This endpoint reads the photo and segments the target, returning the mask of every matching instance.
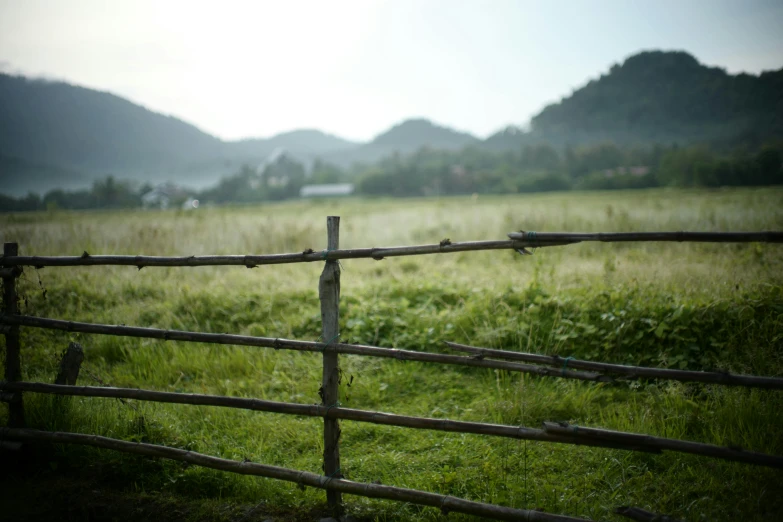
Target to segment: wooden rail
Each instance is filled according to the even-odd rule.
[[[527,232],[511,232],[507,236],[513,240],[524,241],[530,246],[554,246],[566,243],[593,242],[700,242],[723,243],[752,242],[783,243],[783,232],[774,231],[754,232],[642,232],[620,233],[565,233]]]
[[[179,461],[205,467],[239,474],[261,476],[327,490],[374,498],[394,500],[439,508],[445,513],[451,511],[502,520],[540,522],[583,522],[587,519],[550,514],[532,510],[517,509],[470,501],[454,497],[385,485],[353,482],[349,480],[319,475],[309,472],[243,461],[233,461],[186,450],[145,443],[124,441],[100,436],[61,432],[51,432],[27,429],[0,428],[0,439],[5,439],[62,444],[78,444]]]
[[[638,522],[680,522],[679,520],[665,515],[661,515],[647,511],[636,507],[622,506],[615,509],[614,513]]]
[[[783,469],[783,457],[754,452],[735,447],[724,447],[710,444],[570,425],[563,423],[544,422],[543,429],[525,427],[419,417],[345,408],[338,405],[309,405],[244,398],[154,391],[125,388],[72,386],[25,382],[7,383],[0,381],[0,390],[33,392],[61,395],[131,399],[157,402],[228,407],[257,411],[313,417],[320,417],[331,420],[339,419],[410,428],[495,436],[524,440],[581,445],[654,453],[659,453],[664,450],[707,456],[720,459]]]
[[[468,251],[515,249],[529,246],[526,242],[510,240],[495,240],[436,244],[413,246],[325,250],[316,252],[310,249],[297,253],[258,255],[218,255],[165,257],[159,256],[105,255],[91,255],[85,252],[80,256],[8,256],[0,257],[0,266],[32,266],[36,267],[57,266],[81,266],[114,265],[134,266],[139,268],[159,266],[175,267],[220,266],[244,266],[250,268],[263,265],[318,262],[348,259],[368,258],[379,260],[388,257],[452,253]]]
[[[304,341],[230,334],[207,333],[114,325],[87,323],[18,315],[0,316],[0,324],[59,330],[70,332],[159,339],[169,341],[185,341],[215,344],[250,346],[310,352],[351,354],[394,359],[405,361],[415,361],[497,369],[553,377],[602,382],[611,381],[611,378],[597,373],[574,371],[562,371],[540,366],[493,360],[485,360],[463,356],[333,342],[327,339],[323,342]]]
[[[549,365],[563,369],[570,368],[594,371],[609,374],[621,375],[626,379],[633,379],[646,378],[672,380],[682,382],[694,382],[768,389],[783,389],[783,378],[734,374],[727,372],[710,372],[642,367],[581,360],[569,357],[553,356],[476,347],[446,341],[445,344],[452,350],[474,354],[484,357],[516,361],[522,361]]]
[[[0,389],[13,390],[61,395],[130,399],[168,403],[226,407],[283,414],[346,420],[410,428],[449,432],[467,433],[525,440],[603,447],[612,449],[635,450],[660,454],[660,450],[644,448],[623,443],[597,441],[571,434],[565,436],[549,433],[544,430],[524,427],[417,417],[345,408],[338,406],[309,405],[262,400],[258,399],[156,391],[125,388],[72,386],[65,386],[42,383],[24,382],[7,383],[0,381]]]
[[[679,242],[688,241],[726,243],[731,242],[756,242],[783,243],[783,232],[669,232],[596,234],[519,232],[507,234],[511,240],[501,240],[454,242],[444,240],[437,244],[347,249],[328,249],[321,251],[307,250],[297,253],[257,255],[219,255],[191,256],[91,255],[86,252],[79,256],[30,256],[6,255],[0,258],[0,265],[5,267],[24,266],[38,267],[115,265],[134,266],[138,268],[161,266],[171,267],[222,266],[244,266],[249,268],[264,265],[317,262],[350,259],[368,258],[378,260],[388,257],[452,253],[470,251],[503,250],[518,250],[530,247],[560,246],[587,241],[616,242],[641,241],[654,241]]]

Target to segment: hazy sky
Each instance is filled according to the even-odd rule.
[[[509,124],[524,124],[548,103],[556,101],[625,58],[643,49],[685,49],[702,62],[734,72],[757,72],[783,67],[783,2],[774,0],[537,1],[474,0],[312,1],[35,0],[0,0],[0,67],[3,71],[58,79],[118,94],[153,110],[177,116],[223,139],[270,135],[295,128],[316,128],[352,139],[365,140],[406,118],[421,116],[483,137]]]

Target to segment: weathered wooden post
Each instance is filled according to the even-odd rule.
[[[326,262],[319,281],[319,296],[321,307],[323,354],[323,370],[321,394],[322,404],[328,408],[338,406],[339,394],[338,384],[339,379],[338,354],[329,350],[329,345],[337,340],[339,333],[340,266],[338,260],[328,260],[328,253],[339,248],[339,216],[327,216],[328,243],[324,255]],[[338,420],[324,417],[324,474],[331,478],[341,478],[340,467],[339,445],[340,429]],[[327,490],[327,502],[334,515],[339,515],[342,508],[341,493],[337,491]]]
[[[9,382],[21,380],[19,325],[6,325],[4,330],[6,349],[5,372],[4,379]],[[19,313],[17,297],[16,280],[22,271],[19,267],[8,267],[2,270],[3,288],[3,310],[5,315],[15,315]],[[16,428],[25,427],[22,397],[21,392],[16,392],[9,397],[9,427]],[[4,243],[4,257],[18,256],[18,243]]]
[[[60,363],[59,370],[55,380],[54,384],[75,386],[78,379],[81,365],[84,359],[84,352],[82,347],[79,343],[71,342],[68,347],[63,353]]]

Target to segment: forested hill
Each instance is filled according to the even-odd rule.
[[[24,160],[70,168],[110,171],[139,171],[169,167],[195,159],[220,155],[223,144],[220,140],[180,120],[152,112],[127,100],[111,94],[58,82],[47,82],[0,74],[0,154]]]
[[[549,106],[531,120],[532,131],[528,136],[530,140],[554,144],[583,144],[612,141],[617,144],[686,143],[690,142],[715,143],[758,143],[773,137],[783,137],[783,69],[763,73],[757,76],[747,74],[731,75],[724,70],[703,65],[687,52],[648,51],[633,55],[620,65],[614,65],[608,73],[582,87],[556,104]]]
[[[478,138],[419,119],[405,121],[380,134],[375,140],[364,144],[356,143],[313,129],[303,129],[282,133],[269,138],[254,138],[231,142],[223,141],[179,119],[154,112],[113,94],[59,82],[37,80],[0,73],[0,177],[3,192],[20,195],[30,191],[41,193],[54,188],[87,187],[94,180],[110,174],[120,178],[144,182],[171,181],[197,187],[210,185],[246,164],[254,166],[263,162],[277,149],[285,149],[290,157],[307,164],[321,158],[346,168],[356,162],[371,163],[395,152],[406,154],[422,148],[456,149],[470,143],[479,143]]]
[[[65,83],[0,74],[0,179],[3,191],[20,194],[29,190],[41,192],[57,187],[89,186],[92,180],[111,174],[117,177],[144,182],[167,180],[194,186],[211,184],[244,164],[258,165],[279,147],[303,161],[310,161],[318,155],[349,149],[358,144],[315,130],[298,130],[277,135],[270,138],[225,142],[177,118],[157,113],[112,94]]]
[[[394,126],[385,132],[379,135],[371,143],[375,145],[391,146],[406,150],[416,150],[424,144],[432,148],[443,149],[458,149],[470,144],[479,143],[478,139],[472,135],[436,125],[425,119],[411,119]]]
[[[622,148],[706,144],[716,150],[732,150],[740,145],[752,151],[783,137],[783,69],[755,75],[730,75],[721,69],[704,66],[686,52],[649,51],[636,54],[532,118],[529,129],[511,126],[484,140],[421,118],[402,121],[366,143],[356,143],[312,129],[291,131],[270,138],[225,142],[177,118],[156,113],[115,95],[59,82],[50,82],[0,74],[0,192],[18,197],[30,191],[41,194],[55,188],[85,188],[108,175],[137,182],[169,181],[195,188],[213,186],[223,177],[233,175],[246,166],[253,171],[278,149],[286,149],[287,157],[300,163],[308,173],[315,164],[332,173],[323,180],[333,180],[335,168],[344,172],[339,178],[356,179],[382,164],[384,158],[415,155],[419,150],[456,151],[468,148],[492,154],[521,153],[527,146],[550,146],[559,154],[568,148],[613,144]]]
[[[403,155],[411,154],[423,148],[442,150],[457,150],[469,145],[479,145],[483,142],[473,135],[436,124],[426,119],[416,118],[403,121],[383,132],[367,143],[352,149],[344,149],[333,153],[322,155],[323,159],[343,168],[349,168],[355,164],[373,164],[396,153]]]

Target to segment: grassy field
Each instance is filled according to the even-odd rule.
[[[443,352],[443,340],[614,362],[783,376],[783,247],[776,245],[649,244],[588,244],[542,249],[527,257],[503,251],[342,262],[341,332],[343,341]],[[783,189],[699,191],[647,191],[437,199],[308,201],[254,207],[204,208],[194,211],[44,213],[0,215],[0,238],[19,243],[22,255],[124,254],[179,255],[294,252],[325,247],[325,215],[341,215],[341,248],[504,238],[509,231],[783,230]],[[690,520],[779,520],[783,515],[783,472],[669,452],[656,455],[342,422],[341,469],[348,478],[432,491],[481,501],[603,520],[621,520],[611,513],[615,506],[632,505]],[[405,414],[536,427],[549,419],[783,454],[783,393],[659,382],[604,385],[533,377],[496,371],[343,356],[341,393],[343,406]],[[83,321],[317,340],[320,330],[317,286],[321,263],[259,267],[147,268],[116,267],[27,269],[21,281],[23,313]],[[256,348],[224,347],[22,329],[24,378],[52,382],[59,354],[72,339],[86,346],[81,382],[317,404],[321,372],[320,356]],[[223,457],[321,472],[321,420],[214,408],[75,398],[67,402],[29,393],[25,397],[29,425],[42,429],[77,431],[176,446]],[[250,505],[260,502],[306,520],[323,505],[323,492],[271,480],[247,477],[79,447],[52,447],[37,460],[50,474],[87,468],[123,491],[150,494],[200,505],[208,499]],[[347,496],[348,512],[372,520],[442,520],[439,510]],[[192,509],[183,518],[233,520],[236,512]],[[450,520],[472,520],[452,513]],[[0,405],[0,424],[7,411]]]

